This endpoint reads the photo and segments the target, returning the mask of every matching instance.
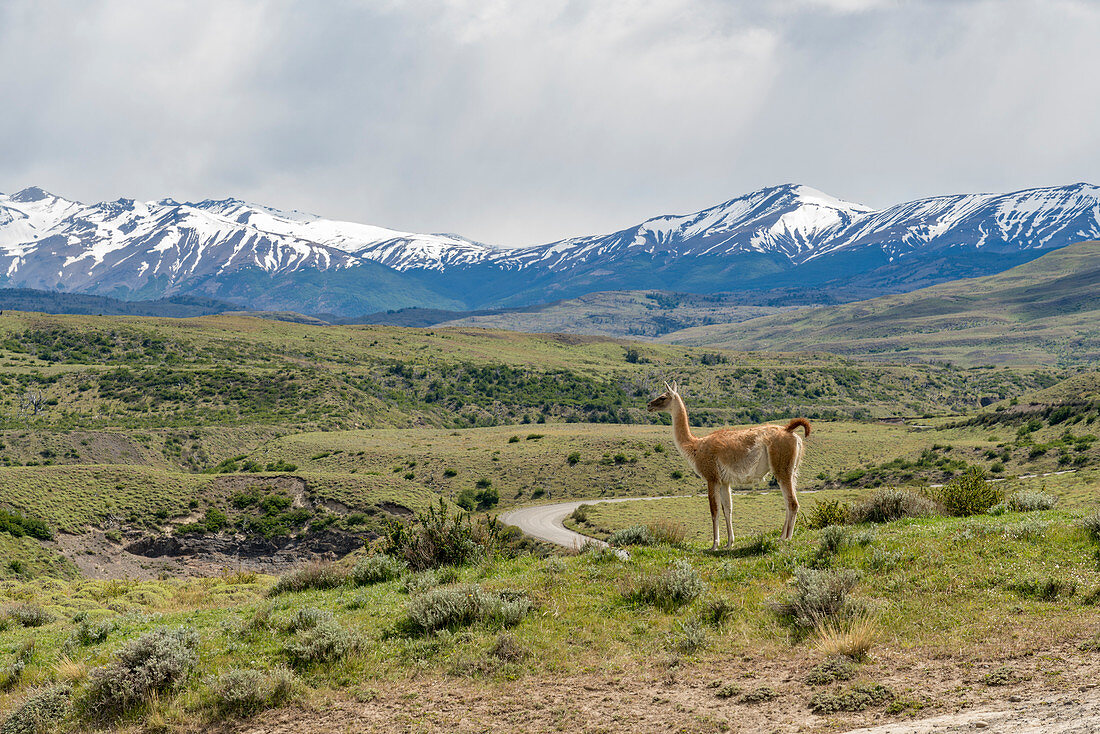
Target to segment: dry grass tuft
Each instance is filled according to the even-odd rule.
[[[74,661],[66,655],[62,655],[54,667],[57,678],[61,681],[69,683],[76,683],[84,679],[87,675],[87,666],[82,662]]]
[[[876,620],[868,615],[861,615],[847,621],[841,620],[823,622],[817,629],[815,645],[819,651],[830,657],[843,656],[859,661],[864,661],[879,638],[879,628]]]
[[[661,519],[652,522],[648,526],[649,531],[655,542],[659,544],[664,544],[679,548],[684,543],[687,533],[687,524],[666,519]]]

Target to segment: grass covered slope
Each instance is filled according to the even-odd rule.
[[[771,730],[825,730],[865,721],[943,712],[1010,692],[1036,696],[1087,683],[1100,590],[1095,535],[1083,527],[1080,511],[1056,510],[965,518],[928,517],[854,528],[803,531],[791,543],[739,543],[735,553],[710,553],[697,545],[634,547],[629,561],[601,552],[552,558],[494,553],[448,569],[417,573],[392,560],[311,571],[278,581],[241,573],[190,581],[26,582],[0,585],[0,602],[7,620],[0,635],[0,661],[5,667],[0,710],[12,711],[39,687],[59,683],[70,685],[66,730],[154,721],[169,731],[297,701],[316,712],[339,700],[380,701],[371,722],[383,729],[446,723],[453,707],[414,706],[434,686],[481,691],[465,699],[461,713],[506,727],[509,708],[501,706],[501,682],[519,680],[525,690],[564,681],[581,697],[588,686],[621,686],[679,700],[681,706],[661,706],[662,720],[692,731],[714,731],[761,717]],[[158,671],[177,671],[147,695],[114,699],[97,683],[107,676],[121,676],[140,636],[188,628],[152,650]],[[580,730],[595,724],[568,705],[545,720],[540,705],[524,705],[539,732],[567,721]],[[913,680],[913,661],[933,659],[937,666]],[[875,690],[869,699],[839,694]],[[624,718],[624,731],[646,729]]]
[[[956,281],[900,295],[817,309],[807,309],[733,324],[696,327],[663,336],[662,341],[693,346],[786,351],[826,351],[837,354],[891,360],[944,360],[965,365],[995,364],[1028,365],[1082,363],[1100,358],[1100,242],[1088,242],[1056,250],[1028,263],[995,275]]]
[[[226,315],[182,320],[116,317],[52,316],[4,312],[0,324],[0,430],[179,429],[187,443],[191,429],[214,426],[285,426],[294,430],[426,426],[456,428],[547,421],[651,424],[659,419],[644,411],[644,404],[664,379],[678,379],[695,405],[693,416],[700,424],[748,422],[799,414],[815,418],[864,417],[966,410],[982,396],[1004,399],[1055,382],[1050,371],[963,371],[941,366],[866,365],[831,356],[743,354],[570,335],[539,335],[469,329],[408,329],[393,327],[319,326]]]

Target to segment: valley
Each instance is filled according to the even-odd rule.
[[[1092,619],[1100,590],[1089,523],[1100,505],[1100,379],[1088,361],[1040,360],[997,367],[859,360],[822,353],[745,352],[582,335],[525,333],[469,327],[332,326],[227,314],[175,319],[128,316],[51,315],[5,311],[0,321],[0,710],[15,710],[37,692],[64,691],[77,727],[190,731],[215,721],[227,731],[271,731],[310,709],[306,731],[328,731],[369,712],[380,730],[457,725],[458,714],[497,728],[549,705],[535,731],[583,721],[593,707],[622,718],[622,729],[642,731],[659,718],[695,732],[773,721],[780,731],[820,730],[998,704],[1005,694],[1038,698],[1068,680],[1087,687],[1094,661]],[[803,513],[793,542],[774,539],[783,514],[777,490],[765,483],[735,496],[733,551],[708,552],[709,519],[700,484],[677,453],[667,417],[643,410],[667,378],[680,381],[695,430],[807,415],[814,426],[800,480]],[[123,647],[182,625],[198,634],[186,677],[120,714],[100,719],[95,685]],[[1042,496],[1045,509],[956,517],[948,513],[868,523],[821,525],[830,512],[853,513],[886,490],[930,497],[976,470],[1005,498]],[[493,518],[511,507],[612,498],[628,502],[585,505],[566,524],[592,537],[664,538],[629,542],[629,560],[594,550],[576,553],[526,539]],[[852,584],[835,627],[803,626],[775,610],[811,574]],[[471,594],[491,612],[424,631],[417,615],[441,613],[453,593]],[[629,690],[681,703],[677,710],[563,695],[570,685],[593,691]],[[852,657],[852,682],[806,683],[839,651]],[[510,702],[489,691],[506,681],[539,682],[544,698]],[[424,561],[430,547],[471,554],[453,562]],[[444,692],[458,689],[483,702],[455,708]],[[913,659],[930,655],[942,664],[914,675]],[[881,691],[863,704],[844,703],[852,691]]]

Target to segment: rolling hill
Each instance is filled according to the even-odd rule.
[[[947,283],[899,295],[886,296],[862,302],[794,311],[733,324],[695,327],[665,335],[661,340],[676,344],[756,350],[799,351],[824,351],[849,356],[896,360],[950,361],[962,364],[1060,364],[1089,362],[1100,358],[1100,242],[1091,241],[1060,249],[1036,260],[995,275]]]

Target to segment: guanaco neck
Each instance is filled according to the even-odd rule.
[[[693,452],[696,439],[690,431],[686,407],[679,395],[674,393],[674,398],[671,412],[673,429],[675,441],[681,452],[689,455]]]

